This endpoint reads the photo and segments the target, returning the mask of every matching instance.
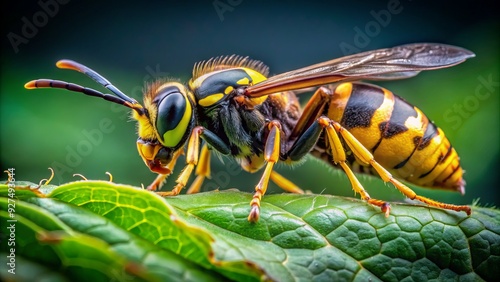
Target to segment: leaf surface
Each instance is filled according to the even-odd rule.
[[[234,280],[243,281],[269,280],[282,281],[327,281],[350,280],[358,281],[445,280],[492,280],[499,276],[500,254],[500,213],[498,209],[474,207],[472,215],[427,207],[393,203],[391,215],[387,218],[376,208],[356,199],[324,195],[299,195],[291,194],[267,195],[263,198],[261,217],[258,223],[247,222],[251,194],[230,190],[162,198],[153,193],[138,188],[101,181],[81,181],[66,184],[44,192],[16,189],[20,211],[16,208],[16,215],[34,235],[25,243],[46,253],[43,257],[23,254],[23,259],[42,264],[50,269],[61,265],[68,269],[66,261],[82,256],[82,261],[95,258],[112,266],[106,272],[86,262],[78,264],[81,268],[89,267],[104,277],[114,277],[113,269],[139,280],[158,281]],[[42,244],[36,234],[55,231],[62,232],[65,252],[57,251],[53,245]],[[9,199],[5,184],[0,189],[2,212]],[[91,244],[87,251],[71,252],[71,247],[80,250]],[[68,270],[63,273],[65,278],[72,278],[73,272]],[[9,218],[7,211],[2,213],[2,217]]]

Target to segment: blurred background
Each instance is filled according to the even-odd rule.
[[[64,58],[76,60],[98,71],[124,92],[140,101],[144,83],[162,77],[174,77],[188,81],[194,63],[217,55],[240,54],[265,62],[275,74],[357,52],[416,42],[437,42],[461,46],[476,52],[476,57],[452,68],[427,72],[409,80],[379,83],[423,110],[446,134],[460,155],[467,183],[465,195],[413,187],[420,194],[442,201],[458,204],[469,204],[478,198],[481,205],[500,205],[499,194],[499,86],[500,24],[492,2],[458,1],[426,4],[421,1],[398,0],[378,1],[348,1],[340,4],[318,1],[271,3],[267,1],[230,0],[200,1],[105,1],[42,0],[38,1],[9,1],[2,4],[2,35],[0,101],[0,169],[15,168],[15,179],[36,182],[49,177],[48,166],[56,171],[52,185],[80,179],[72,174],[79,173],[90,179],[108,179],[106,171],[112,173],[115,182],[137,186],[149,184],[155,177],[144,164],[136,149],[135,123],[130,121],[128,108],[79,94],[55,89],[25,90],[22,86],[29,80],[40,78],[60,79],[103,90],[99,85],[77,72],[57,69],[54,62]],[[313,158],[308,158],[303,165],[292,168],[279,166],[278,170],[301,187],[319,193],[353,196],[348,180],[342,172],[332,170]],[[212,180],[206,181],[202,190],[235,188],[251,192],[261,175],[242,172],[232,160],[212,158]],[[396,190],[375,177],[359,176],[371,196],[393,201],[405,200]],[[183,163],[181,159],[164,189],[171,189]],[[282,192],[272,184],[269,193]],[[306,102],[308,95],[303,95],[301,101]]]

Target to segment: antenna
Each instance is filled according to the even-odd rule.
[[[99,97],[105,100],[126,106],[136,111],[138,114],[143,115],[145,111],[142,105],[138,103],[135,99],[129,97],[122,92],[102,76],[93,70],[77,62],[69,60],[61,60],[56,63],[56,66],[62,69],[71,69],[83,73],[116,95],[106,94],[91,88],[84,87],[76,84],[58,80],[48,79],[39,79],[30,81],[24,85],[26,89],[45,88],[56,88],[69,90],[69,91],[82,93],[90,96]]]

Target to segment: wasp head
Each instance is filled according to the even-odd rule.
[[[138,151],[147,166],[154,172],[161,174],[170,174],[171,161],[175,161],[173,157],[175,153],[182,149],[191,132],[194,125],[194,119],[193,106],[188,91],[184,85],[176,82],[163,82],[159,81],[149,85],[146,89],[144,96],[144,111],[133,111],[133,118],[138,121],[138,136],[137,145]]]
[[[88,67],[77,62],[69,60],[59,60],[56,65],[60,68],[73,70],[83,73],[107,89],[113,94],[106,94],[91,88],[84,87],[73,83],[50,79],[40,79],[31,81],[25,84],[25,88],[29,89],[40,88],[57,88],[82,93],[89,96],[98,97],[111,102],[123,105],[133,110],[133,118],[138,121],[138,138],[137,145],[139,153],[151,171],[161,174],[169,174],[175,162],[175,158],[182,152],[182,148],[192,130],[194,125],[193,100],[192,96],[185,86],[176,82],[155,82],[147,87],[144,96],[144,106],[122,92],[101,75]]]

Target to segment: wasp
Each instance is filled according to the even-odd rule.
[[[275,164],[279,162],[291,165],[300,162],[307,154],[311,154],[344,171],[356,193],[369,204],[379,207],[386,217],[390,212],[390,204],[382,200],[372,198],[358,180],[354,172],[376,174],[385,182],[390,182],[407,197],[434,207],[471,213],[470,207],[443,203],[418,195],[401,181],[424,187],[436,188],[465,193],[465,184],[458,154],[440,128],[430,121],[422,111],[386,89],[360,81],[391,80],[413,77],[421,71],[450,67],[475,56],[471,51],[450,45],[426,43],[415,43],[350,55],[269,77],[268,67],[259,61],[236,55],[216,57],[195,64],[191,78],[187,84],[175,81],[159,80],[145,87],[143,105],[126,95],[97,72],[75,61],[63,60],[57,62],[57,67],[83,73],[107,89],[112,95],[75,84],[51,79],[39,79],[28,82],[24,88],[59,88],[100,98],[132,109],[132,116],[138,123],[137,149],[144,162],[157,177],[147,189],[154,191],[160,188],[172,171],[180,155],[185,154],[186,163],[171,192],[158,192],[162,196],[178,195],[187,184],[193,172],[196,176],[187,193],[198,193],[204,180],[210,177],[210,163],[211,151],[238,160],[243,170],[253,173],[264,169],[251,200],[248,221],[255,222],[259,219],[261,201],[271,180],[287,192],[304,193],[299,187],[273,170]],[[299,94],[312,87],[318,87],[303,108],[298,101]]]

